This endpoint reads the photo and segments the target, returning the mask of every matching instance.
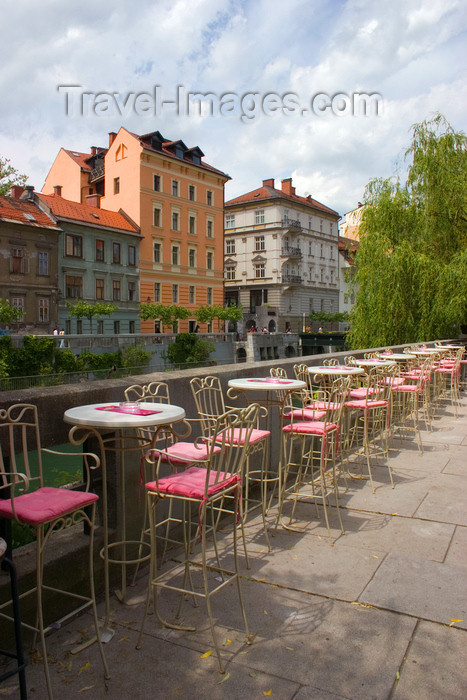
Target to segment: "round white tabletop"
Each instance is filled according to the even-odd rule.
[[[229,380],[228,386],[232,388],[244,390],[261,390],[265,391],[292,390],[298,390],[306,388],[306,382],[299,380],[274,377],[266,377],[262,378],[242,378]]]
[[[394,361],[405,360],[416,359],[416,355],[408,353],[380,353],[379,356],[384,359],[390,360],[391,359],[396,360]]]
[[[371,359],[357,359],[356,362],[360,367],[385,367],[392,366],[396,364],[396,359],[383,359],[373,358]]]
[[[364,370],[358,367],[353,366],[339,365],[335,365],[331,366],[308,366],[308,372],[313,375],[343,376],[363,374]]]
[[[446,344],[446,345],[439,346],[436,348],[434,349],[447,350],[454,350],[465,349],[465,346],[463,345]]]
[[[421,349],[411,351],[417,356],[424,356],[445,352],[449,352],[448,348],[445,350],[437,348],[423,348]]]
[[[64,421],[71,424],[85,426],[115,428],[138,428],[155,426],[179,421],[185,418],[185,410],[178,406],[168,404],[148,403],[140,403],[133,407],[125,407],[124,403],[113,402],[78,406],[67,410],[64,414]]]

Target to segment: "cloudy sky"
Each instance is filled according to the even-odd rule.
[[[292,177],[298,194],[310,194],[343,215],[360,201],[369,178],[404,172],[403,153],[409,142],[411,125],[440,110],[457,130],[467,131],[467,32],[467,8],[465,0],[287,0],[94,0],[3,0],[0,30],[0,155],[8,158],[39,191],[52,162],[60,147],[89,153],[90,145],[107,146],[109,131],[117,131],[121,125],[139,134],[157,130],[171,140],[182,139],[188,147],[198,145],[205,154],[205,160],[233,177],[226,187],[226,200],[258,187],[263,179]],[[189,95],[212,95],[202,101]],[[363,95],[368,95],[365,117]]]

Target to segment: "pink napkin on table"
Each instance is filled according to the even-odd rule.
[[[129,415],[144,416],[157,414],[163,412],[159,410],[144,409],[140,408],[134,409],[130,409],[118,406],[119,405],[112,405],[110,406],[106,406],[96,407],[96,410],[106,411],[111,412],[115,412]]]

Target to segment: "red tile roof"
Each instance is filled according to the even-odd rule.
[[[91,153],[82,153],[66,149],[63,149],[65,153],[71,157],[82,169],[86,171],[90,171],[91,169],[89,165],[86,160],[91,157]]]
[[[33,202],[2,196],[0,199],[0,221],[11,221],[18,224],[22,224],[30,226],[43,227],[50,227],[58,230],[59,228],[52,219]]]
[[[37,195],[39,200],[43,201],[57,219],[64,219],[84,224],[89,224],[93,226],[110,228],[132,233],[139,233],[139,229],[136,225],[132,223],[121,213],[83,204],[69,200],[55,194],[51,195],[45,195],[41,193]]]
[[[282,199],[292,203],[296,203],[334,215],[339,216],[338,212],[335,211],[316,200],[312,199],[311,196],[304,197],[293,194],[289,194],[270,186],[262,186],[262,187],[230,200],[225,203],[225,207],[252,202],[260,202],[265,200]]]

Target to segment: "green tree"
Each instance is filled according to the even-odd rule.
[[[13,185],[19,185],[24,186],[28,180],[27,176],[18,172],[11,164],[9,159],[0,156],[0,195],[3,196],[7,194]]]
[[[214,343],[200,338],[196,333],[179,333],[174,342],[169,345],[167,352],[167,356],[172,364],[179,365],[191,364],[192,366],[201,365],[209,358],[210,353],[214,351],[215,347]]]
[[[90,324],[90,331],[92,334],[92,322],[94,317],[111,316],[118,308],[115,304],[109,303],[97,302],[93,304],[80,300],[74,304],[70,302],[66,302],[70,316],[80,318],[84,317],[88,319]]]
[[[9,300],[3,301],[0,297],[0,322],[7,325],[18,322],[25,313],[15,307],[11,306]]]
[[[146,320],[151,319],[156,320],[160,320],[163,326],[168,327],[172,327],[180,320],[189,318],[192,314],[187,308],[173,304],[171,305],[164,305],[160,303],[140,304],[140,316],[142,320]]]
[[[437,114],[433,119],[412,126],[412,142],[406,152],[408,167],[406,183],[394,178],[370,180],[365,193],[365,208],[360,229],[360,246],[357,254],[355,280],[357,291],[356,304],[351,314],[350,345],[354,348],[372,347],[420,341],[457,335],[461,324],[467,322],[467,139],[463,133],[456,133],[441,115]]]
[[[230,306],[226,307],[218,305],[201,305],[195,312],[195,317],[199,323],[211,322],[215,319],[222,321],[233,321],[233,322],[241,320],[243,316],[242,307]]]

